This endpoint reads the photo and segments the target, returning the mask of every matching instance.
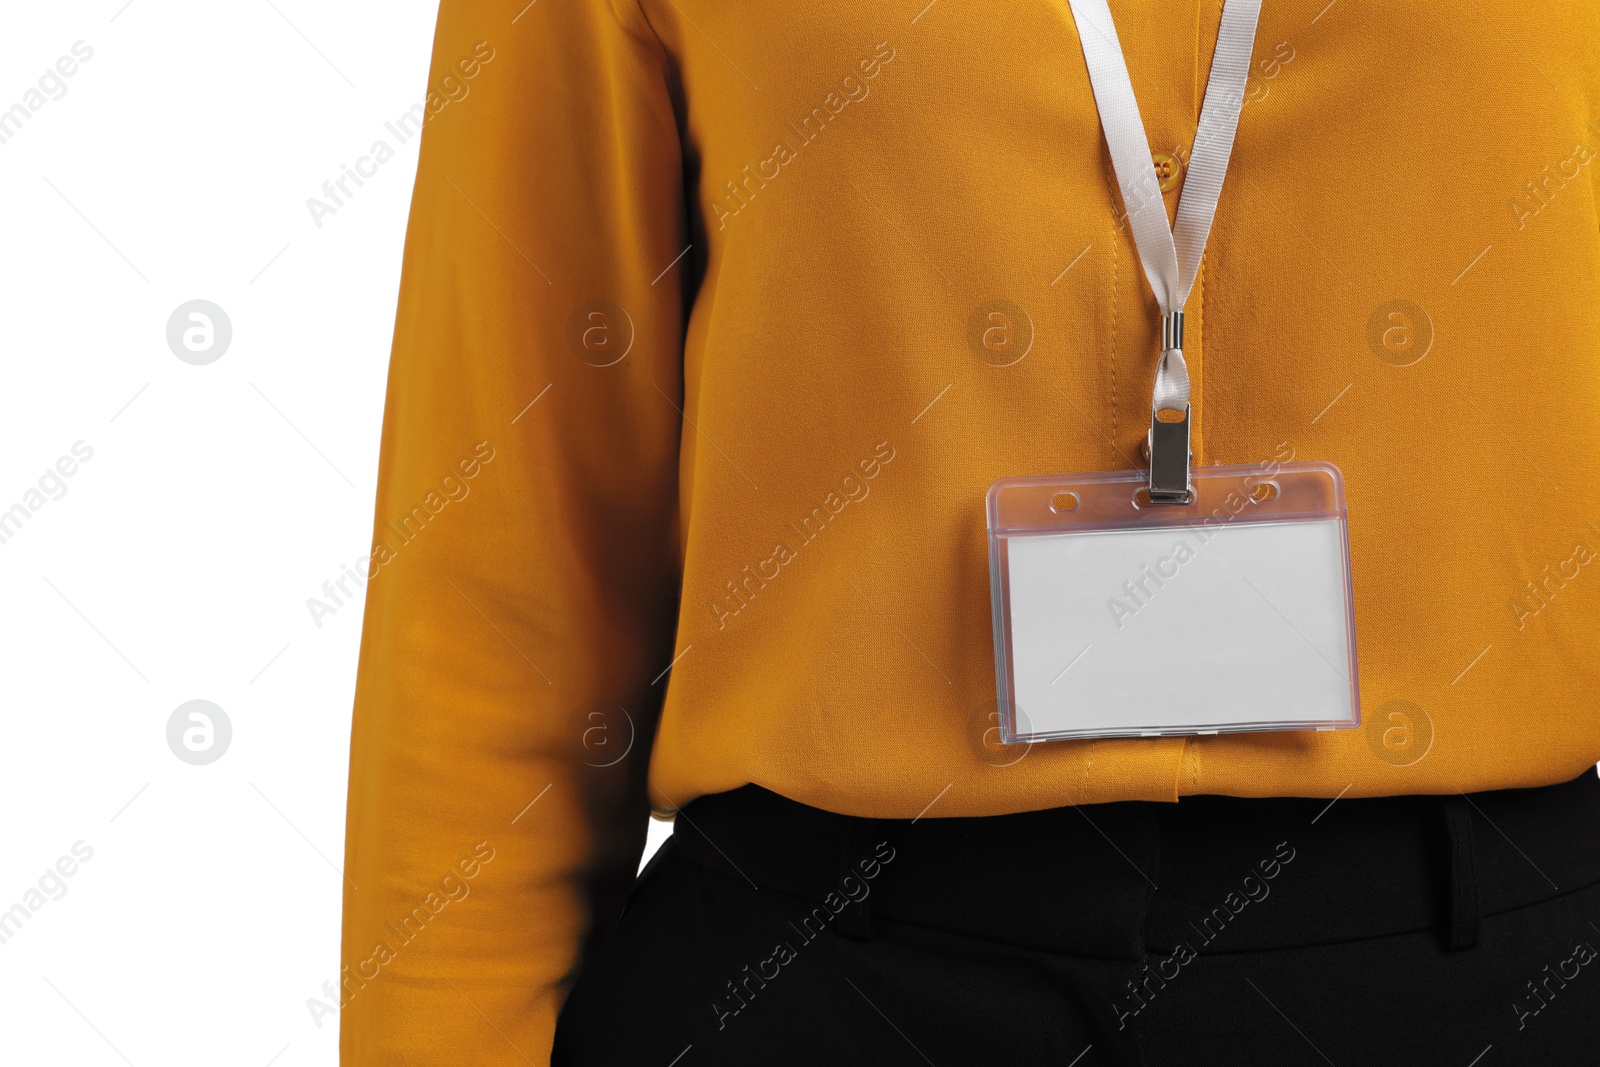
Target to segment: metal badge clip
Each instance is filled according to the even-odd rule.
[[[1162,422],[1162,411],[1153,411],[1149,439],[1150,465],[1148,492],[1151,502],[1158,504],[1188,504],[1194,499],[1189,480],[1190,440],[1189,408],[1186,404],[1180,421]],[[1175,409],[1164,409],[1169,413]]]
[[[1187,505],[1193,498],[1189,474],[1190,458],[1190,405],[1185,401],[1181,411],[1175,407],[1163,406],[1158,399],[1153,405],[1151,424],[1147,442],[1150,462],[1148,493],[1151,503]],[[1164,361],[1167,353],[1176,350],[1180,367],[1183,336],[1183,315],[1181,311],[1163,317],[1162,344]],[[1158,387],[1158,398],[1162,390]]]

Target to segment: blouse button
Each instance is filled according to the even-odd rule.
[[[1174,190],[1182,183],[1183,165],[1180,159],[1170,153],[1162,151],[1153,151],[1152,158],[1160,188],[1164,193]]]

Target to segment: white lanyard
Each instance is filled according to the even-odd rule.
[[[1182,352],[1182,312],[1196,277],[1214,218],[1241,111],[1262,0],[1225,0],[1207,87],[1174,227],[1170,230],[1145,130],[1107,0],[1069,0],[1110,154],[1139,255],[1163,316],[1163,347],[1152,395],[1153,410],[1173,409],[1186,412],[1191,388]],[[1187,486],[1187,415],[1183,420],[1183,486]]]

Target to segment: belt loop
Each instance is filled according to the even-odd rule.
[[[858,863],[871,857],[871,838],[875,820],[851,816],[844,836],[836,890],[851,900],[838,915],[837,931],[842,935],[860,941],[871,940],[871,927],[870,894],[874,888],[871,882],[864,878]],[[853,887],[861,887],[856,891],[865,893],[856,900],[849,897]]]
[[[1442,808],[1449,844],[1448,904],[1445,947],[1452,950],[1471,947],[1478,940],[1479,906],[1474,861],[1474,843],[1472,814],[1468,798],[1463,794],[1442,797]]]

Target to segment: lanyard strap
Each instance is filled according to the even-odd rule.
[[[1152,497],[1156,496],[1156,443],[1163,425],[1153,414],[1166,410],[1182,413],[1182,476],[1177,487],[1187,499],[1189,378],[1182,352],[1183,308],[1192,289],[1213,223],[1240,116],[1262,0],[1226,0],[1220,22],[1217,43],[1174,226],[1170,229],[1147,138],[1107,0],[1069,0],[1107,143],[1138,252],[1163,317],[1162,350],[1152,394]]]

